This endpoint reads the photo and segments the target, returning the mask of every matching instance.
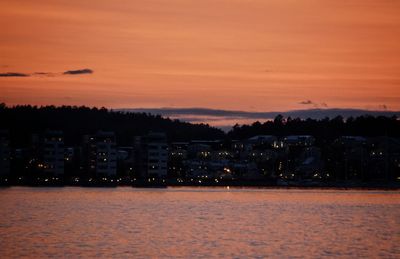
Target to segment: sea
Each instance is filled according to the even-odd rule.
[[[269,189],[220,187],[216,188],[138,188],[124,187],[108,188],[58,187],[9,187],[0,189],[0,258],[400,258],[400,191],[392,190],[295,189]]]

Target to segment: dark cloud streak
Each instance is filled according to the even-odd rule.
[[[0,73],[0,77],[26,77],[30,76],[29,74],[14,72],[8,72],[6,73]]]
[[[85,69],[73,70],[69,70],[64,72],[63,74],[66,75],[72,75],[87,74],[92,74],[93,72],[93,70],[86,68]]]
[[[310,100],[307,100],[305,101],[298,102],[300,103],[298,104],[309,105],[314,103]]]
[[[308,99],[309,100],[305,100],[298,103],[304,105],[311,105],[315,108],[319,108],[321,107],[325,108],[328,107],[327,103],[323,102],[321,103],[317,103],[313,101]]]
[[[33,76],[45,76],[52,77],[57,75],[56,73],[48,72],[36,72],[31,75]]]
[[[43,77],[50,77],[68,75],[73,75],[90,74],[94,73],[94,71],[90,69],[86,68],[85,69],[71,70],[70,70],[63,72],[55,72],[57,73],[49,72],[41,72],[27,73],[29,74],[17,72],[12,72],[0,73],[0,77],[28,77],[32,76]]]

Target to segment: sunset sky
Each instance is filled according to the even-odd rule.
[[[192,107],[248,111],[285,111],[294,109],[323,108],[353,108],[375,110],[400,110],[400,0],[349,0],[345,1],[329,0],[152,0],[139,1],[127,0],[93,0],[89,1],[53,0],[0,0],[1,35],[0,40],[0,101],[9,105],[20,104],[56,104],[103,106],[111,108]],[[63,74],[69,70],[91,69],[93,73]],[[27,74],[27,76],[14,76],[8,72]]]

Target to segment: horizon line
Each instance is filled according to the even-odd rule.
[[[250,125],[256,122],[272,120],[279,115],[286,117],[305,119],[315,119],[334,118],[340,116],[344,118],[365,116],[365,115],[390,117],[395,116],[400,117],[400,111],[386,110],[374,110],[351,108],[321,108],[299,109],[284,111],[270,111],[268,112],[232,110],[219,109],[195,107],[191,108],[184,108],[163,107],[159,108],[129,108],[111,109],[116,111],[137,112],[142,112],[161,116],[166,118],[175,119],[191,123],[205,123],[211,126],[219,128],[225,131],[229,131],[235,124],[244,125]]]

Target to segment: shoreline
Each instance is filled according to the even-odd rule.
[[[0,179],[0,187],[26,186],[27,187],[67,187],[110,188],[121,187],[144,188],[190,187],[221,188],[243,188],[266,189],[321,189],[360,190],[400,190],[400,180],[387,181],[383,180],[368,181],[342,180],[321,181],[309,179],[297,180],[265,179],[247,179],[199,178],[116,178],[95,177],[84,178],[74,177],[70,178],[58,177],[43,177],[31,178],[21,177],[15,178],[13,177]]]
[[[350,190],[348,191],[355,190],[370,190],[393,191],[400,191],[400,184],[394,185],[368,185],[360,186],[362,185],[344,186],[339,185],[319,186],[310,186],[294,185],[290,186],[272,185],[206,185],[162,185],[164,186],[150,185],[147,186],[143,185],[138,186],[130,185],[71,185],[67,184],[51,185],[41,185],[19,184],[4,185],[0,185],[0,189],[6,188],[17,187],[40,188],[66,188],[70,187],[89,188],[116,188],[120,187],[138,189],[158,189],[177,188],[175,189],[184,188],[195,188],[202,189],[200,188],[225,189],[262,189],[269,190],[267,189],[290,190]]]

